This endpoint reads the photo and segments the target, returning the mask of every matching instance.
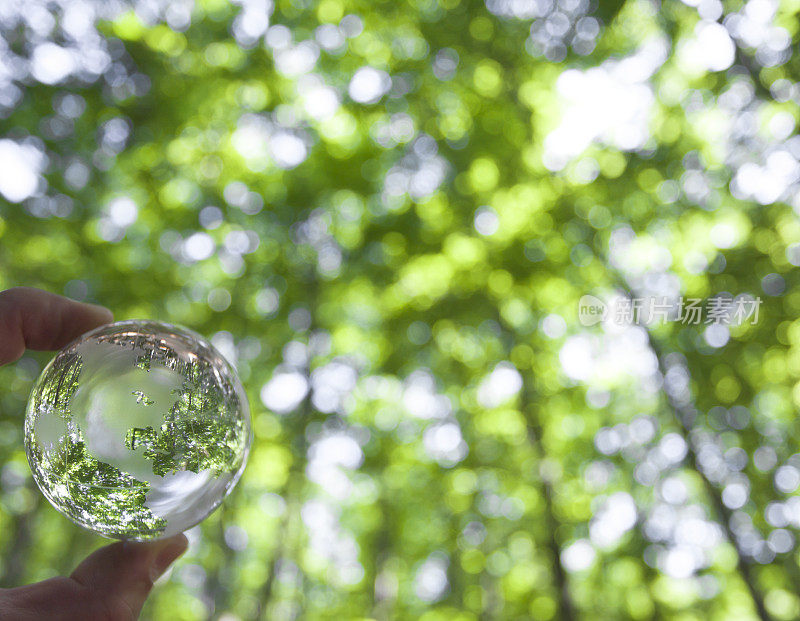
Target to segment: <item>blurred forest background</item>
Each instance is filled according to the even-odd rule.
[[[118,318],[154,318],[186,325],[208,336],[236,365],[252,402],[255,442],[245,477],[222,508],[190,533],[191,549],[151,596],[142,617],[156,620],[343,619],[791,619],[799,617],[800,429],[795,416],[800,399],[800,197],[798,0],[688,0],[682,2],[567,0],[222,0],[172,1],[8,0],[0,4],[0,287],[35,286],[111,307]],[[31,385],[49,356],[30,353],[0,373],[0,586],[12,586],[66,572],[101,541],[57,514],[34,486],[22,447],[23,412]],[[577,302],[583,294],[712,298],[720,295],[762,297],[759,321],[731,327],[665,321],[648,326],[579,323]]]

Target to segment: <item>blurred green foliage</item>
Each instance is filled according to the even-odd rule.
[[[800,522],[797,404],[800,372],[798,170],[797,3],[789,2],[612,3],[443,0],[365,3],[350,0],[247,2],[201,0],[193,6],[141,3],[108,16],[95,7],[99,61],[64,70],[45,38],[74,48],[66,1],[48,8],[61,20],[44,29],[3,16],[4,62],[19,73],[3,98],[2,153],[27,160],[15,181],[0,177],[0,288],[29,285],[104,304],[119,318],[151,318],[184,324],[210,337],[236,364],[252,403],[255,443],[243,481],[221,509],[191,533],[190,551],[148,601],[144,619],[218,619],[790,619],[799,617],[797,532]],[[1,372],[0,582],[6,587],[68,571],[98,541],[55,513],[32,485],[21,440],[27,392],[48,356],[31,354]],[[707,298],[723,293],[763,298],[758,322],[719,330],[674,321],[645,328],[583,327],[577,319],[579,297],[616,293]]]

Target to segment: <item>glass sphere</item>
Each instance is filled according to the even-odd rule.
[[[184,328],[154,321],[122,321],[97,328],[63,348],[43,371],[32,389],[25,418],[25,444],[29,463],[38,486],[54,507],[79,525],[106,537],[141,541],[166,537],[190,528],[208,516],[234,487],[244,468],[251,439],[248,401],[237,375],[220,353],[201,336]]]

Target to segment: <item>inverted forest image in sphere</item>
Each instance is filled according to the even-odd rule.
[[[54,507],[87,529],[108,537],[141,540],[170,536],[192,527],[214,510],[235,484],[245,464],[250,441],[250,421],[247,401],[238,378],[221,355],[198,335],[172,325],[154,322],[124,321],[97,329],[64,348],[48,365],[32,390],[25,422],[27,454],[35,480]]]

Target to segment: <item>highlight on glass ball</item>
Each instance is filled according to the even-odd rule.
[[[234,487],[244,469],[251,439],[249,407],[242,385],[231,366],[211,344],[191,330],[153,321],[122,321],[97,328],[63,348],[43,371],[32,390],[25,418],[25,444],[29,463],[38,486],[54,507],[78,524],[105,537],[142,541],[171,536],[194,526],[209,515]]]

